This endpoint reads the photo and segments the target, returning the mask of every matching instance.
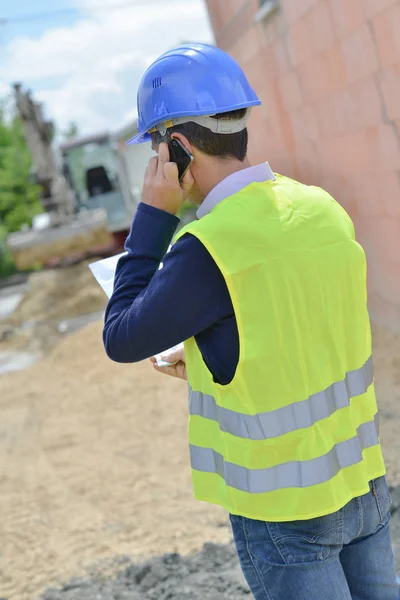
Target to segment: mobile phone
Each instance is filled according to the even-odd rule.
[[[180,141],[174,138],[169,143],[170,161],[176,163],[178,167],[178,173],[179,181],[181,181],[189,168],[191,163],[193,159],[193,155],[186,149]]]

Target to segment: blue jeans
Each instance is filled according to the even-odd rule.
[[[389,529],[390,509],[390,495],[384,476],[370,482],[370,492],[353,500],[336,513],[309,520],[278,523],[260,521],[234,515],[230,516],[236,547],[243,572],[256,600],[400,600],[399,584],[396,577]]]

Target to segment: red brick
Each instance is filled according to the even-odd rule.
[[[237,14],[242,7],[244,6],[245,2],[245,0],[224,0],[223,4],[224,4],[225,11],[228,6],[229,10],[232,15]]]
[[[268,156],[268,147],[266,147],[266,140],[270,141],[271,132],[268,127],[268,123],[263,113],[258,110],[253,110],[249,123],[249,154],[250,160],[257,164],[269,159],[272,161],[274,155]],[[273,163],[270,168],[274,168]]]
[[[368,265],[367,274],[369,287],[373,289],[379,289],[376,281],[375,274],[380,265],[381,259],[378,255],[373,239],[374,224],[376,219],[376,217],[357,215],[354,221],[357,241],[361,244],[367,256]]]
[[[292,71],[285,75],[280,78],[279,82],[283,105],[289,110],[293,107],[299,106],[303,102],[303,98],[301,89],[297,73]]]
[[[390,260],[381,261],[381,267],[376,275],[377,282],[379,286],[379,292],[383,299],[391,303],[399,305],[400,303],[400,264]],[[397,250],[397,255],[399,255],[399,243],[394,250]]]
[[[353,179],[350,173],[345,173],[343,170],[336,173],[336,172],[331,171],[331,166],[325,166],[321,167],[326,169],[326,173],[323,174],[321,184],[320,182],[321,187],[330,193],[337,202],[339,202],[353,219],[356,217],[357,209],[355,198],[355,194],[353,182]]]
[[[288,41],[292,64],[296,66],[300,64],[313,55],[313,47],[310,38],[309,26],[306,18],[304,17],[294,23],[289,32]]]
[[[394,125],[386,124],[380,126],[378,130],[378,146],[380,153],[382,164],[382,170],[391,170],[398,169],[400,164],[400,137],[396,131]]]
[[[287,17],[284,11],[280,10],[280,11],[276,12],[273,19],[271,21],[274,27],[275,31],[276,37],[280,37],[288,32],[290,25],[288,21]]]
[[[289,41],[293,65],[299,64],[314,54],[327,49],[333,44],[334,36],[330,13],[328,9],[328,0],[319,0],[319,2],[304,16],[295,22],[290,30]]]
[[[340,202],[345,209],[353,220],[357,217],[358,207],[357,208],[356,197],[353,182],[352,176],[353,175],[349,174],[342,185],[338,197]]]
[[[315,106],[311,105],[304,105],[298,108],[299,114],[305,126],[307,134],[307,139],[314,142],[318,140],[320,134],[318,126],[317,116]]]
[[[259,40],[255,27],[250,27],[244,34],[241,38],[241,62],[246,63],[253,59],[255,56],[259,55],[262,49],[260,45]]]
[[[359,115],[356,104],[354,101],[349,89],[344,89],[331,96],[331,104],[332,116],[335,122],[338,126],[337,133],[346,133],[359,128]]]
[[[362,174],[355,179],[356,194],[357,198],[358,214],[367,217],[379,215],[383,217],[388,216],[400,219],[400,175],[398,171],[382,171],[378,168]]]
[[[357,81],[351,86],[349,87],[357,113],[357,120],[360,126],[365,126],[367,127],[376,125],[380,123],[382,119],[382,108],[381,101],[378,90],[377,84],[373,76],[368,76]]]
[[[334,178],[339,174],[349,172],[349,153],[351,156],[351,151],[349,147],[347,136],[337,136],[330,138],[321,138],[319,142],[319,148],[321,156],[321,161],[325,170],[329,171],[329,175]],[[330,193],[334,194],[334,190]]]
[[[395,67],[384,71],[379,74],[379,81],[383,96],[386,111],[388,119],[395,119],[400,118],[400,64]]]
[[[246,74],[248,78],[250,83],[256,91],[261,88],[264,84],[267,74],[265,68],[265,62],[264,57],[262,53],[259,53],[249,60],[245,61],[245,62],[241,60],[240,63]]]
[[[310,10],[315,4],[319,0],[280,0],[284,11],[289,22],[290,23],[294,23]]]
[[[276,38],[276,34],[274,25],[273,21],[268,21],[266,22],[262,22],[255,24],[254,28],[257,36],[259,45],[262,50],[267,53],[272,44]]]
[[[307,185],[316,185],[317,174],[320,170],[320,166],[319,155],[315,144],[305,139],[301,140],[298,140],[294,148],[294,153],[296,157],[299,173],[298,180]]]
[[[357,208],[357,213],[365,217],[373,217],[382,216],[384,209],[382,195],[382,191],[380,194],[380,187],[382,187],[384,177],[379,177],[377,172],[371,171],[355,179],[355,192]]]
[[[276,61],[277,67],[280,73],[283,74],[289,71],[292,67],[288,46],[288,41],[286,37],[282,37],[282,38],[274,42],[272,50]]]
[[[274,133],[265,114],[259,109],[254,109],[249,122],[249,152],[251,160],[254,160],[254,154],[261,156],[260,162],[268,159],[270,150],[277,144]],[[270,158],[272,161],[272,153]]]
[[[342,40],[342,48],[345,56],[348,79],[349,82],[354,81],[377,71],[379,66],[375,46],[368,26],[365,24],[354,32]]]
[[[331,165],[321,165],[321,170],[325,169],[322,175],[319,185],[331,194],[334,199],[342,205],[352,218],[354,218],[357,211],[355,199],[355,194],[353,180],[350,173],[346,173],[342,170],[337,172],[333,172]],[[319,153],[319,148],[317,145],[317,149]]]
[[[390,217],[393,217],[400,220],[400,171],[397,170],[384,172],[381,177],[376,178],[376,194],[382,198],[386,214]],[[400,239],[399,241],[399,255],[400,253]]]
[[[295,144],[301,143],[307,139],[307,127],[302,118],[300,111],[294,108],[289,112],[288,117],[290,119],[295,140]]]
[[[377,46],[380,62],[383,67],[389,67],[398,62],[400,55],[400,43],[399,39],[400,21],[400,5],[396,5],[378,14],[373,18],[373,28]]]
[[[343,88],[347,82],[347,77],[346,60],[341,46],[339,42],[336,42],[335,44],[329,47],[325,53],[325,68],[329,74],[331,87],[332,90],[337,90]]]
[[[370,18],[382,11],[386,8],[397,3],[399,0],[363,0],[363,6],[364,14],[366,18]]]
[[[393,218],[382,217],[374,219],[374,226],[371,232],[371,238],[379,258],[389,261],[389,260],[400,264],[400,221]],[[400,283],[400,276],[399,278],[399,285]]]
[[[336,34],[340,37],[349,32],[358,28],[364,21],[363,3],[362,0],[329,0],[331,13]]]
[[[332,112],[330,109],[330,105],[328,100],[323,102],[319,102],[315,104],[315,109],[318,126],[322,137],[326,138],[330,138],[334,136],[338,129],[337,125],[334,121],[332,117]]]
[[[273,115],[274,127],[277,137],[281,138],[283,143],[286,147],[288,152],[292,152],[294,144],[294,136],[291,122],[288,117],[288,113],[283,104],[280,88],[277,82],[276,84],[270,86],[270,91],[271,115]]]
[[[238,39],[235,44],[229,47],[229,53],[237,62],[241,63],[242,50],[242,46],[241,39]]]
[[[316,5],[304,18],[308,31],[308,44],[312,46],[313,52],[317,52],[325,50],[334,43],[334,31],[332,23],[331,14],[329,9],[328,0],[320,0]]]
[[[319,181],[318,185],[323,189],[327,191],[331,196],[341,204],[341,192],[342,188],[341,181],[342,178],[331,170],[329,167],[325,169],[325,165],[322,163],[321,172],[319,175]]]
[[[356,105],[349,91],[345,89],[330,95],[325,101],[318,103],[317,110],[318,119],[320,123],[322,134],[325,136],[335,136],[346,133],[358,128],[359,124],[358,114],[356,109]]]
[[[221,5],[213,0],[205,0],[212,27],[214,32],[218,32],[224,24],[224,16],[221,10]]]
[[[305,101],[310,103],[318,101],[328,96],[331,90],[331,85],[330,74],[327,72],[324,54],[320,52],[320,54],[313,56],[303,63],[299,65],[298,70],[301,84]]]
[[[218,46],[225,50],[229,49],[248,29],[254,25],[254,18],[258,5],[257,0],[251,0],[248,2],[243,2],[243,9],[234,14],[228,10],[229,18],[225,23],[224,26],[215,32],[216,41]]]
[[[379,162],[381,158],[380,152],[378,146],[378,128],[367,128],[358,130],[328,140],[334,143],[332,153],[340,152],[341,156],[334,159],[336,163],[340,165],[340,172],[350,173],[355,177],[370,170],[375,171],[380,168]],[[341,144],[340,147],[336,147],[338,138]],[[330,163],[324,161],[324,164],[330,165]]]

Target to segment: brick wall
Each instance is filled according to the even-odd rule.
[[[260,7],[258,0],[206,0],[218,45],[233,55],[243,67],[263,102],[263,106],[253,111],[250,125],[251,157],[253,161],[269,160],[273,169],[305,182],[323,186],[345,207],[354,219],[358,238],[367,252],[369,268],[369,304],[373,320],[400,331],[400,33],[400,0],[280,0],[280,8],[258,23],[254,18]]]

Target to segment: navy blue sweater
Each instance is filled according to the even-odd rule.
[[[141,203],[138,207],[125,247],[127,254],[119,260],[116,272],[113,293],[106,310],[103,338],[107,354],[114,362],[133,363],[150,357],[194,336],[207,366],[218,383],[227,384],[233,379],[239,356],[239,341],[236,321],[230,296],[223,276],[210,254],[196,237],[186,234],[174,245],[169,253],[164,257],[179,222],[178,218],[168,213]],[[164,266],[158,271],[161,261]]]

